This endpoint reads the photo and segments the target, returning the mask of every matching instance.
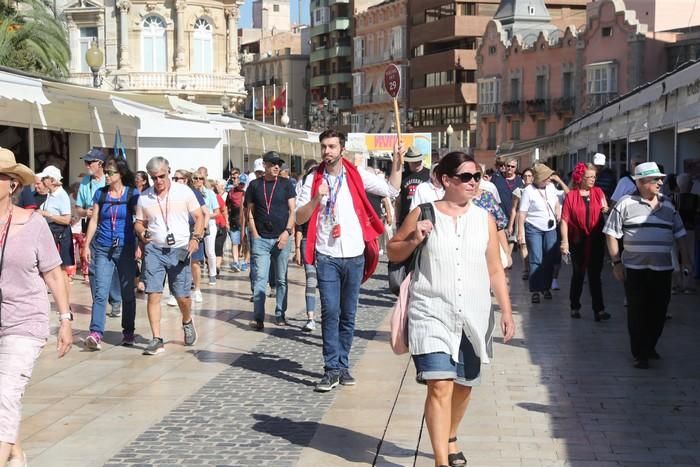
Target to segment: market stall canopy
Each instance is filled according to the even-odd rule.
[[[0,70],[0,98],[29,102],[34,104],[45,105],[50,104],[50,100],[45,95],[42,89],[42,80],[25,76],[16,73],[12,73]]]

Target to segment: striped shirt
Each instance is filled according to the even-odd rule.
[[[675,239],[685,236],[686,232],[679,214],[669,199],[659,195],[659,202],[655,209],[637,193],[621,197],[612,210],[603,230],[604,233],[618,239],[623,238],[624,248],[621,259],[624,266],[631,269],[649,269],[659,271],[673,270],[671,253]]]
[[[463,215],[454,218],[440,212],[433,203],[435,214],[435,223],[422,252],[421,261],[414,273],[408,304],[409,326],[409,347],[412,355],[442,352],[451,355],[456,362],[463,332],[484,364],[489,362],[489,350],[492,331],[490,286],[490,278],[486,260],[486,251],[489,238],[489,213],[473,204]]]

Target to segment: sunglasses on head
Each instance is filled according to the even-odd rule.
[[[480,181],[481,177],[481,173],[479,172],[473,173],[465,172],[463,173],[455,174],[454,177],[459,179],[462,183],[467,183],[471,181],[472,179],[476,182],[478,183]]]
[[[155,182],[155,181],[160,180],[164,180],[167,178],[168,174],[166,173],[167,174],[155,175],[150,175],[151,180]]]

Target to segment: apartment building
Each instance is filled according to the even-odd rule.
[[[683,21],[679,11],[673,12],[667,3],[663,4],[668,11],[661,14],[649,0],[627,0],[628,4],[636,7],[639,11],[628,7],[620,0],[597,0],[587,4],[585,22],[562,30],[547,19],[547,9],[541,4],[535,15],[530,15],[533,1],[510,1],[511,7],[507,12],[501,10],[488,25],[481,45],[477,51],[479,104],[478,109],[478,138],[475,153],[480,160],[489,161],[498,153],[530,157],[533,148],[580,116],[591,112],[663,74],[667,69],[668,47],[680,34],[672,31],[653,31],[636,16],[651,17],[648,12],[655,12],[653,24],[664,25],[659,27],[687,26],[687,16]],[[645,153],[644,141],[631,138],[631,147],[625,135],[606,135],[616,141],[606,150],[611,166],[623,170],[629,150]]]
[[[353,41],[353,101],[352,132],[387,133],[396,131],[393,101],[384,88],[384,75],[386,67],[392,63],[398,66],[401,73],[402,85],[398,96],[402,128],[406,129],[407,117],[407,68],[408,64],[407,45],[407,17],[408,0],[387,0],[355,15],[354,20],[355,25]]]
[[[413,130],[433,132],[433,147],[469,148],[476,144],[477,111],[476,60],[477,49],[488,23],[500,11],[504,17],[522,7],[512,0],[449,1],[441,0],[412,0],[409,6],[410,101]],[[550,6],[548,19],[560,29],[564,24],[582,24],[584,20],[586,0],[555,0],[546,3]],[[545,6],[543,0],[533,0],[527,3],[538,12]],[[453,135],[448,143],[448,126],[452,129]]]

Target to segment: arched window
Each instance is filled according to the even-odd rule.
[[[194,48],[193,71],[203,73],[213,73],[213,47],[212,28],[210,23],[205,18],[198,18],[194,25]]]
[[[167,72],[167,55],[166,32],[165,22],[159,16],[148,16],[143,20],[142,43],[142,69],[146,72]]]

